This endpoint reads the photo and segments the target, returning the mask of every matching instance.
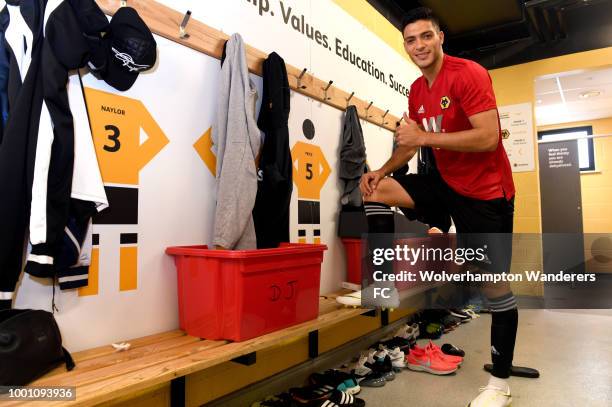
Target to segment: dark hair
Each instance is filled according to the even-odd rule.
[[[406,27],[406,26],[420,20],[425,20],[430,21],[439,31],[440,27],[439,20],[430,8],[424,7],[419,7],[409,11],[408,13],[404,15],[402,22],[402,34]]]

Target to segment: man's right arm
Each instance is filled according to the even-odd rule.
[[[360,190],[364,196],[370,196],[375,190],[377,188],[378,182],[391,173],[401,167],[413,157],[417,149],[411,148],[401,147],[396,148],[391,157],[380,169],[363,174],[363,175],[360,181]]]
[[[392,155],[388,161],[377,171],[383,174],[382,177],[389,175],[393,172],[406,164],[415,154],[417,150],[416,148],[410,148],[399,146],[394,150]]]

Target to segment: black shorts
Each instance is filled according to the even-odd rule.
[[[298,224],[303,225],[320,224],[320,202],[316,201],[298,200]]]
[[[457,243],[460,247],[477,249],[486,247],[487,258],[482,262],[472,262],[477,266],[491,272],[509,272],[511,260],[514,210],[514,197],[509,200],[502,198],[487,200],[480,200],[464,196],[451,189],[438,174],[410,174],[393,178],[408,192],[415,203],[415,209],[401,208],[402,212],[409,218],[418,220],[431,226],[435,226],[447,232],[452,217],[457,231]]]

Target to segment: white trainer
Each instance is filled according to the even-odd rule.
[[[480,394],[473,400],[468,404],[468,407],[507,407],[511,405],[512,400],[511,395],[509,389],[503,390],[490,384],[480,389]]]
[[[359,291],[340,296],[336,298],[337,302],[346,306],[372,308],[394,309],[399,307],[400,303],[398,290],[393,286],[381,284],[372,284]]]
[[[360,356],[359,360],[354,364],[350,366],[349,373],[352,369],[357,376],[363,377],[373,372],[371,369],[365,366],[365,363],[368,362],[368,355],[366,355],[362,353]]]
[[[347,306],[356,307],[361,307],[361,291],[357,291],[345,295],[337,297],[336,300],[339,303]]]
[[[415,323],[411,325],[406,324],[400,327],[396,332],[394,336],[399,337],[406,339],[414,339],[418,338],[420,334],[419,329],[419,325]]]
[[[391,358],[392,366],[397,373],[408,366],[405,361],[405,353],[398,348],[400,347],[396,347],[392,349],[385,348],[381,346],[379,351],[374,355],[377,357],[383,359],[388,355]]]

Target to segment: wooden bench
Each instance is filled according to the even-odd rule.
[[[66,402],[49,402],[44,405],[56,406],[69,405],[73,406],[110,405],[161,385],[171,383],[169,405],[185,405],[185,376],[198,372],[229,361],[249,365],[257,363],[257,352],[285,345],[304,337],[308,337],[308,357],[313,358],[319,355],[318,343],[319,331],[336,326],[353,318],[363,315],[378,319],[374,328],[390,323],[389,312],[340,307],[335,300],[337,293],[321,297],[319,318],[243,342],[211,341],[189,336],[179,330],[128,340],[132,347],[128,351],[119,352],[109,345],[80,352],[73,354],[77,366],[72,372],[66,372],[64,367],[58,368],[31,384],[33,386],[76,386],[76,401]],[[5,402],[1,406],[41,406],[40,402]],[[391,320],[396,320],[410,313],[406,310],[397,310]]]

